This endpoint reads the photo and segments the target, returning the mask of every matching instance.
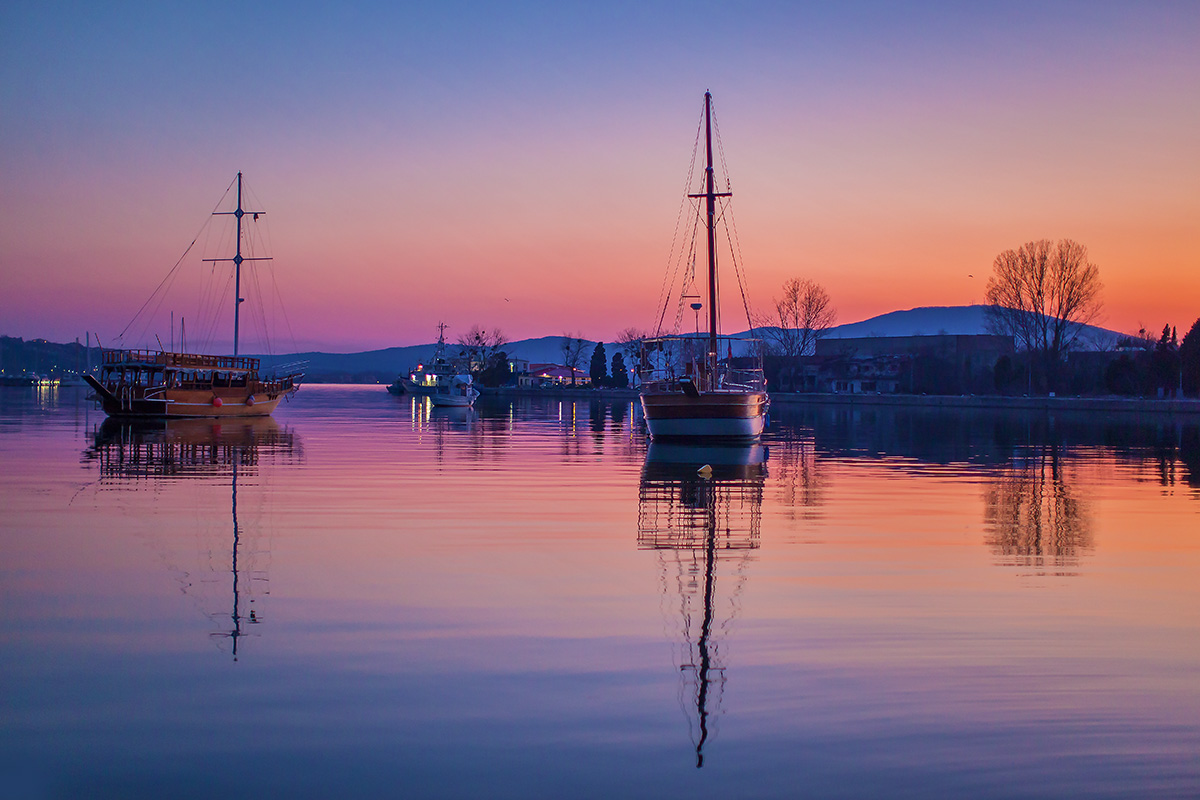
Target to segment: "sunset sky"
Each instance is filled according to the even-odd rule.
[[[843,323],[916,306],[979,304],[995,254],[1033,239],[1070,237],[1086,244],[1105,284],[1105,326],[1117,330],[1188,328],[1200,314],[1200,3],[598,3],[246,4],[48,3],[7,0],[0,9],[0,334],[69,342],[91,330],[111,343],[175,263],[240,169],[269,218],[274,272],[297,347],[347,351],[429,342],[445,320],[451,337],[475,324],[501,328],[510,340],[572,332],[609,341],[624,327],[652,327],[705,90],[712,90],[733,185],[737,227],[753,305],[764,311],[789,277],[811,277],[827,287]],[[197,314],[195,297],[171,305],[181,315]],[[726,329],[740,329],[728,306]]]

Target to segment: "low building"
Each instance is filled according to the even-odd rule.
[[[525,373],[518,375],[518,386],[525,388],[536,388],[544,386],[572,385],[572,372],[574,379],[574,384],[578,386],[591,384],[588,373],[566,366],[549,363],[530,363]]]
[[[864,393],[891,394],[900,392],[902,379],[910,373],[911,356],[882,355],[878,356],[836,356],[826,357],[817,362],[812,381],[819,391],[841,394],[847,393],[854,394]]]
[[[893,337],[830,338],[817,340],[815,358],[805,360],[804,379],[814,390],[842,393],[876,392],[881,393],[901,392],[951,394],[991,391],[996,363],[1003,357],[1013,355],[1013,337],[987,334],[942,334]]]

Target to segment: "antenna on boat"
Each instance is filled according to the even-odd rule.
[[[240,305],[244,300],[240,295],[240,278],[241,264],[246,261],[273,260],[269,257],[243,257],[241,253],[242,241],[242,219],[245,214],[252,214],[255,220],[262,214],[267,213],[260,211],[247,211],[242,208],[243,181],[242,172],[237,173],[237,207],[235,211],[229,212],[214,212],[213,215],[234,215],[237,223],[236,252],[234,258],[223,258],[201,259],[206,262],[213,262],[232,261],[235,266],[235,301],[233,355],[237,356],[239,352],[239,337]],[[709,158],[711,167],[711,145]]]

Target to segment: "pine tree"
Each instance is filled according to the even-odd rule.
[[[1200,319],[1197,319],[1180,344],[1179,349],[1179,356],[1181,363],[1183,388],[1185,395],[1196,396],[1200,391]]]
[[[623,389],[629,387],[629,378],[623,355],[620,351],[614,353],[611,363],[611,377],[610,382],[613,387]]]
[[[592,354],[590,365],[590,379],[594,387],[602,387],[606,385],[608,381],[608,371],[606,354],[603,342],[598,342]]]

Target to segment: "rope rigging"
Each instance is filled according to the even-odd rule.
[[[692,191],[704,128],[704,113],[702,112],[693,146],[684,193],[677,219],[659,301],[660,312],[654,331],[655,336],[665,335],[664,323],[673,298],[678,298],[672,334],[679,334],[685,316],[686,304],[683,299],[695,284],[698,237],[705,224],[703,202],[695,202],[688,247],[677,246],[684,228],[682,209],[704,190]],[[748,328],[753,331],[753,316],[748,298],[749,288],[731,203],[728,197],[717,198],[713,223],[714,229],[720,225],[724,230]],[[733,192],[714,106],[711,110],[712,135],[715,140],[724,192]],[[715,310],[719,331],[721,308]],[[719,295],[719,271],[714,278]],[[676,293],[676,282],[682,276]]]
[[[213,352],[231,337],[221,335],[233,314],[233,286],[237,265],[219,264],[215,261],[230,261],[237,248],[237,227],[233,220],[216,222],[217,216],[235,216],[221,208],[230,208],[230,199],[237,181],[235,176],[186,249],[117,337],[121,347],[143,347],[154,342],[159,348],[168,337],[157,335],[166,324],[164,307],[178,304],[167,303],[168,296],[180,297],[180,275],[188,274],[195,280],[194,302],[196,316],[186,318],[188,334],[186,348],[192,352]],[[243,279],[242,296],[248,332],[264,354],[273,355],[275,351],[271,324],[277,311],[282,316],[294,350],[295,337],[285,310],[272,262],[268,258],[270,238],[269,217],[259,211],[246,210],[242,219]],[[252,209],[262,208],[258,199],[243,180],[243,194]],[[193,274],[182,266],[198,267],[196,256],[219,256]],[[268,266],[269,285],[265,286],[254,262],[264,260]],[[182,316],[172,327],[186,319]],[[170,339],[177,340],[173,330]]]

